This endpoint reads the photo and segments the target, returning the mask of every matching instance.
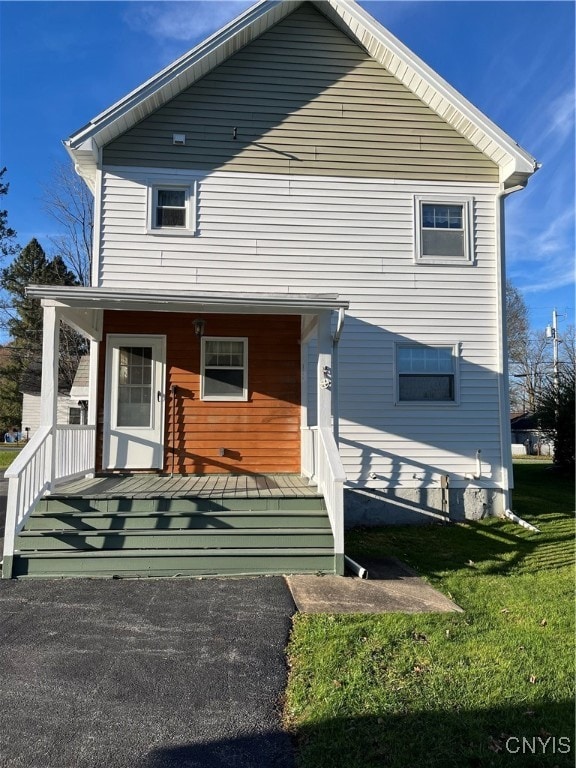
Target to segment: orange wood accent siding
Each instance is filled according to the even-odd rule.
[[[209,315],[153,312],[106,311],[104,318],[104,340],[107,334],[166,334],[166,362],[165,471],[171,472],[173,459],[175,473],[234,473],[300,472],[300,318],[295,316]],[[192,323],[198,316],[206,321],[205,336],[248,337],[248,402],[208,402],[200,400],[200,340],[195,336]],[[98,464],[101,468],[103,421],[104,417],[105,345],[101,345],[99,367]],[[175,396],[170,392],[173,385],[177,387]],[[222,447],[225,456],[218,455]]]

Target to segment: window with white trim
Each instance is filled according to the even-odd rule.
[[[247,379],[247,368],[248,342],[247,338],[223,337],[202,337],[201,358],[201,400],[223,401],[236,400],[244,401],[248,400]]]
[[[148,231],[152,233],[194,234],[196,229],[195,212],[196,185],[160,184],[150,187],[148,221]]]
[[[416,248],[415,261],[422,263],[471,263],[473,259],[473,240],[471,228],[471,218],[472,200],[468,198],[462,198],[451,200],[439,200],[416,196],[415,201]]]
[[[397,403],[457,403],[457,348],[452,345],[397,344],[396,351]]]

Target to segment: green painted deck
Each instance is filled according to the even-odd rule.
[[[336,569],[332,533],[323,498],[308,480],[297,475],[201,476],[172,476],[132,474],[88,478],[60,485],[53,494],[42,499],[17,539],[12,574],[17,577],[116,577],[236,575],[283,573],[334,573]]]
[[[104,498],[111,496],[142,499],[155,497],[172,498],[192,497],[197,498],[289,498],[298,497],[309,498],[318,496],[318,489],[302,476],[290,474],[248,475],[156,475],[142,474],[118,474],[73,481],[59,485],[55,491],[58,496]]]

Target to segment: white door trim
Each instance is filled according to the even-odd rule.
[[[146,334],[106,334],[106,349],[104,411],[103,444],[102,459],[103,469],[164,469],[164,432],[166,393],[165,389],[166,367],[166,336]],[[152,346],[151,415],[151,424],[147,427],[116,427],[117,401],[117,380],[119,349],[123,346]]]

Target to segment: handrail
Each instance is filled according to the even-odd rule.
[[[57,425],[56,427],[44,426],[38,430],[5,472],[5,476],[9,481],[6,516],[2,573],[3,578],[11,578],[15,541],[16,535],[20,532],[39,500],[52,489],[55,481],[85,474],[94,470],[94,436],[96,427],[92,425]]]
[[[4,478],[11,478],[18,477],[23,470],[29,463],[33,459],[39,445],[41,445],[52,432],[52,428],[48,426],[38,428],[30,440],[25,445],[19,454],[4,473]]]
[[[318,442],[316,476],[319,489],[323,493],[334,539],[334,550],[337,573],[343,573],[344,565],[344,513],[343,486],[346,476],[332,431],[326,427],[319,426],[316,433]]]

